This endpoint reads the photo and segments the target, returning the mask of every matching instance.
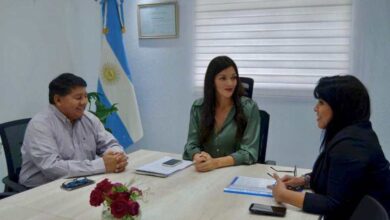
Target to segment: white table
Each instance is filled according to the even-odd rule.
[[[277,217],[270,217],[250,214],[248,210],[251,203],[257,203],[275,205],[273,198],[224,193],[223,189],[229,184],[234,177],[239,175],[244,176],[269,178],[266,172],[274,172],[267,165],[257,164],[249,166],[240,166],[224,168],[204,173],[197,173],[193,166],[165,178],[140,175],[134,173],[135,167],[151,162],[164,156],[181,157],[180,155],[153,151],[140,150],[129,154],[130,162],[125,172],[118,174],[105,174],[89,177],[97,181],[107,178],[113,182],[120,182],[125,183],[135,178],[135,184],[142,188],[147,189],[145,201],[140,202],[142,213],[142,220],[156,219],[201,220],[258,219],[282,219]],[[60,185],[66,180],[61,179],[4,199],[0,201],[0,219],[35,219],[39,220],[52,219],[61,220],[78,219],[82,220],[89,219],[100,219],[102,207],[93,207],[89,205],[89,194],[96,185],[92,185],[68,192],[60,189]],[[288,210],[285,219],[296,219],[305,220],[318,219],[318,216],[305,213],[292,206],[287,206]],[[298,169],[299,175],[308,171]]]

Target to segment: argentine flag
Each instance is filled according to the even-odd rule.
[[[110,128],[113,134],[124,148],[126,148],[137,141],[143,136],[143,132],[134,87],[131,80],[131,76],[123,43],[122,34],[125,31],[122,6],[123,0],[102,0],[103,30],[101,68],[98,81],[98,93],[102,94],[101,101],[107,106],[117,103],[118,111],[110,116],[107,120],[106,127]]]

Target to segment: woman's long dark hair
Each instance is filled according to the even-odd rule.
[[[314,91],[314,97],[317,99],[321,99],[328,103],[332,110],[333,116],[325,129],[325,134],[322,143],[321,148],[324,149],[334,136],[342,129],[350,125],[363,121],[368,121],[370,118],[370,98],[367,90],[360,80],[353,76],[349,75],[341,76],[324,77],[320,79]]]
[[[204,97],[203,104],[201,121],[200,126],[200,143],[202,144],[206,143],[209,139],[214,129],[215,121],[216,95],[215,83],[215,79],[216,75],[225,69],[231,67],[233,67],[237,75],[237,84],[234,90],[232,97],[236,111],[234,119],[237,125],[236,137],[238,140],[241,139],[247,124],[247,120],[245,116],[241,105],[240,98],[243,93],[243,88],[239,79],[238,70],[236,65],[232,59],[226,56],[218,56],[213,59],[209,64],[205,75],[204,86]]]

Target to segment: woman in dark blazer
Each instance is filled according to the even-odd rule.
[[[288,203],[301,208],[306,212],[324,215],[326,219],[349,219],[357,205],[364,195],[370,195],[380,202],[390,215],[390,174],[389,163],[386,159],[380,145],[376,134],[373,130],[370,120],[370,101],[368,93],[363,84],[354,76],[347,75],[343,76],[324,77],[320,79],[314,91],[314,95],[318,102],[313,110],[317,113],[317,126],[325,130],[320,153],[314,165],[312,173],[302,177],[295,177],[287,176],[280,178],[275,174],[277,182],[273,189],[273,194],[276,201]],[[315,193],[289,191],[286,186],[307,186]]]

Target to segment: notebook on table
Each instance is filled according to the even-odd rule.
[[[266,187],[275,183],[275,179],[270,179],[260,178],[241,176],[236,176],[229,185],[225,188],[224,187],[224,192],[231,193],[235,193],[242,194],[259,196],[272,197],[272,190]]]
[[[138,174],[150,175],[160,177],[167,177],[171,175],[192,165],[193,163],[192,161],[182,160],[181,161],[181,162],[174,166],[167,166],[163,164],[165,162],[175,158],[173,158],[168,156],[165,156],[153,162],[137,167],[135,172]]]

